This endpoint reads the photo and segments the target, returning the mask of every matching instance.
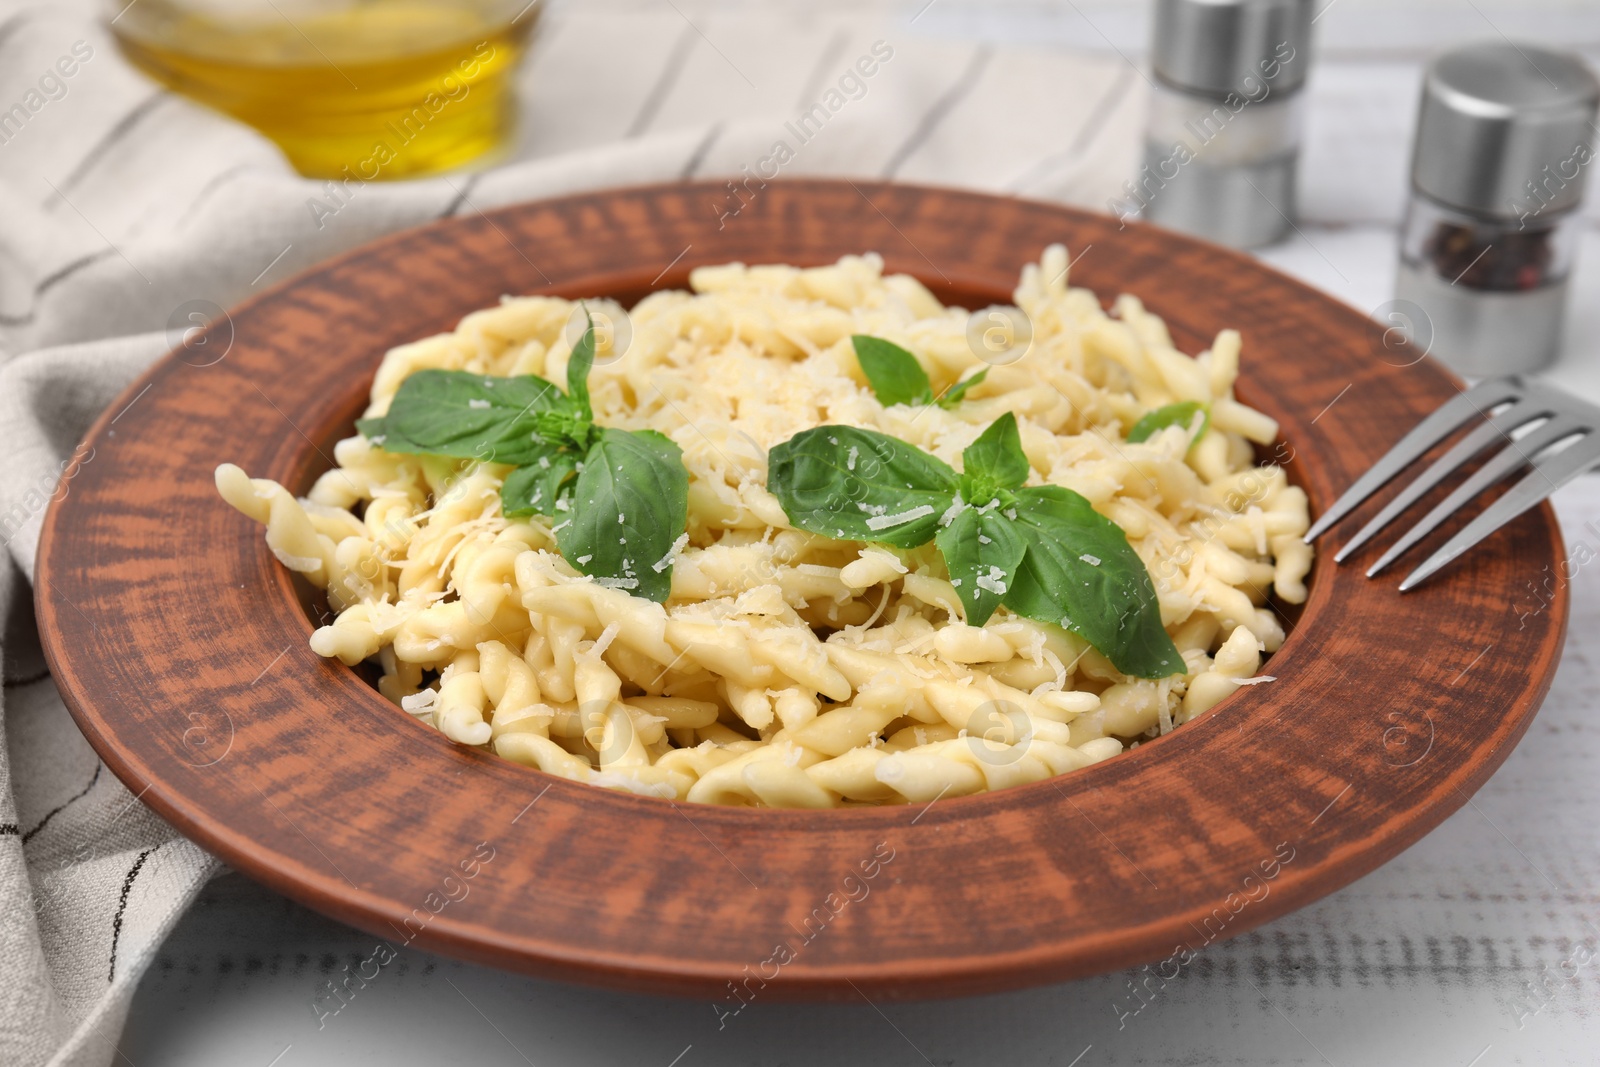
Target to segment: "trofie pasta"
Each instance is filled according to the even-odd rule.
[[[366,432],[340,441],[330,469],[303,499],[226,463],[215,474],[221,496],[266,528],[266,544],[283,564],[326,590],[335,617],[310,639],[319,656],[377,664],[381,694],[449,738],[576,781],[680,800],[778,808],[925,802],[1047,778],[1102,760],[1186,722],[1255,677],[1285,635],[1268,593],[1289,604],[1305,600],[1307,499],[1277,465],[1257,465],[1253,445],[1272,445],[1277,424],[1233,397],[1242,340],[1226,329],[1195,359],[1176,351],[1161,319],[1124,294],[1107,314],[1091,291],[1067,286],[1067,252],[1054,245],[1023,270],[1014,300],[1032,328],[1031,346],[985,363],[968,340],[968,312],[943,306],[919,283],[866,254],[817,269],[732,264],[695,270],[689,291],[656,292],[580,345],[576,303],[551,297],[513,298],[465,317],[455,331],[392,349],[373,382]],[[951,467],[1009,412],[1020,448],[1015,484],[1071,490],[1119,528],[1146,570],[1176,667],[1164,678],[1128,675],[1072,628],[999,606],[976,626],[958,579],[933,539],[911,548],[805,532],[775,494],[768,456],[820,426],[852,427],[892,437]],[[389,414],[404,381],[423,371],[471,372],[474,411],[524,388],[528,405],[556,404],[538,431],[565,442],[546,487],[544,453],[509,456],[503,439],[475,459],[404,451]],[[613,552],[614,576],[562,546],[596,479],[607,478],[610,442],[643,453],[666,497],[687,471],[686,518],[679,529],[646,529],[618,504]],[[884,404],[895,345],[916,357],[904,403]],[[592,351],[587,409],[554,393],[557,384]],[[533,497],[548,488],[539,510],[509,516],[501,493],[513,471]],[[936,530],[931,504],[864,520],[873,530],[915,520]],[[667,552],[628,547],[647,534]],[[998,569],[977,583],[1005,593]],[[1101,558],[1068,545],[1087,566]]]

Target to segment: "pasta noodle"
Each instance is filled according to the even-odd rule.
[[[1095,763],[1190,720],[1248,682],[1285,635],[1268,598],[1302,603],[1311,559],[1306,495],[1276,466],[1256,464],[1253,446],[1273,443],[1277,424],[1234,398],[1242,338],[1226,329],[1195,359],[1177,351],[1162,320],[1126,294],[1106,313],[1093,293],[1067,285],[1067,252],[1057,245],[1023,270],[1014,298],[1033,326],[1026,359],[995,367],[957,406],[882,406],[867,385],[850,344],[854,333],[886,338],[916,353],[938,392],[982,365],[966,343],[967,312],[943,306],[913,277],[885,274],[874,254],[815,269],[731,264],[694,270],[690,291],[654,292],[631,311],[632,341],[621,354],[603,348],[589,379],[596,419],[610,427],[659,430],[680,446],[689,476],[688,532],[675,551],[670,599],[661,605],[580,575],[558,552],[548,519],[505,517],[498,490],[510,466],[386,451],[359,435],[338,443],[335,464],[302,499],[225,463],[215,475],[223,499],[263,526],[273,555],[325,591],[336,616],[310,639],[319,656],[377,664],[381,694],[448,738],[563,777],[642,794],[696,802],[803,808],[921,802],[1043,779]],[[1002,610],[972,627],[933,544],[906,550],[821,537],[794,529],[766,484],[768,450],[803,430],[831,422],[889,433],[955,466],[985,425],[1014,411],[1033,484],[1071,488],[1120,525],[1152,576],[1164,625],[1188,669],[1165,679],[1127,677],[1074,633]],[[390,350],[373,382],[368,416],[382,416],[407,376],[427,368],[562,380],[572,350],[565,328],[576,305],[553,297],[520,297],[465,317],[455,331]],[[1174,424],[1132,443],[1129,428],[1150,411],[1183,400],[1206,405],[1209,431]]]

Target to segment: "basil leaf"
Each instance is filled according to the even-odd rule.
[[[991,617],[1008,591],[1027,548],[1027,542],[997,504],[985,509],[964,507],[948,525],[939,530],[936,540],[949,572],[951,582],[965,607],[968,625],[981,626]]]
[[[426,453],[428,451],[409,440],[389,426],[385,417],[373,417],[356,420],[356,429],[377,448],[397,453],[414,454]]]
[[[852,342],[860,365],[879,402],[886,407],[898,404],[927,404],[934,400],[930,379],[914,355],[903,347],[883,339],[860,334],[852,336]]]
[[[1013,509],[1015,530],[1027,541],[1027,551],[1001,602],[1020,615],[1059,625],[1078,634],[1103,654],[1124,674],[1157,679],[1184,672],[1187,668],[1161,623],[1159,604],[1149,574],[1120,527],[1097,512],[1084,497],[1063,487],[1046,486],[1018,490]]]
[[[422,370],[405,379],[392,402],[384,422],[384,449],[392,452],[433,454],[515,464],[531,463],[550,449],[535,433],[537,413],[566,406],[567,400],[553,384],[537,376],[491,377],[464,371]]]
[[[504,481],[501,491],[502,513],[509,518],[536,514],[555,517],[559,514],[558,502],[571,488],[569,481],[577,472],[580,455],[572,450],[551,451],[546,455],[511,472]]]
[[[573,489],[571,519],[556,526],[557,542],[563,556],[577,569],[604,584],[661,603],[670,595],[673,549],[686,527],[688,480],[680,447],[659,432],[600,428],[597,442],[588,452]]]
[[[1008,412],[991,424],[963,453],[963,496],[970,503],[981,506],[993,499],[997,489],[1017,489],[1026,481],[1031,469],[1029,460],[1022,449],[1015,416]]]
[[[973,375],[956,383],[937,400],[938,406],[948,409],[955,407],[964,397],[967,391],[984,380],[987,375],[988,368],[984,368]]]
[[[1131,443],[1144,442],[1160,430],[1170,426],[1177,425],[1187,428],[1192,424],[1196,412],[1202,413],[1201,426],[1191,442],[1191,446],[1200,440],[1209,426],[1209,412],[1205,404],[1197,401],[1185,401],[1164,406],[1151,411],[1138,420],[1128,432],[1126,440]]]
[[[577,405],[577,416],[586,421],[592,421],[593,415],[587,381],[595,359],[596,341],[593,320],[585,306],[586,331],[572,350],[567,367],[567,397]]]
[[[884,543],[907,548],[927,543],[938,531],[940,519],[953,503],[959,478],[947,464],[907,443],[876,432],[844,426],[828,425],[804,431],[770,450],[768,486],[796,528],[834,538]]]

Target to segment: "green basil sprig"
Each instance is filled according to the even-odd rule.
[[[604,584],[662,603],[670,594],[673,551],[686,526],[688,481],[680,447],[660,433],[595,425],[587,384],[596,353],[593,319],[568,360],[566,393],[539,376],[493,377],[459,371],[423,370],[405,378],[384,418],[359,420],[358,429],[378,446],[392,452],[441,455],[516,465],[501,487],[502,511],[507,516],[545,515],[553,519],[558,548],[574,568]]]
[[[860,365],[877,399],[886,407],[898,404],[934,404],[947,409],[952,408],[961,401],[969,390],[986,378],[987,368],[955,384],[941,396],[934,396],[929,377],[913,354],[901,346],[880,338],[860,334],[852,336],[852,342]]]
[[[455,371],[430,369],[418,371],[404,381],[385,417],[358,421],[358,429],[367,437],[381,440],[381,447],[390,452],[440,455],[515,464],[530,462],[543,451],[541,443],[531,434],[533,413],[549,409],[564,399],[554,385],[537,377],[500,378]]]
[[[1130,428],[1125,440],[1132,443],[1144,442],[1161,430],[1174,425],[1182,426],[1186,429],[1192,424],[1196,412],[1202,415],[1200,427],[1190,444],[1190,448],[1202,438],[1209,427],[1209,411],[1207,405],[1197,401],[1184,401],[1163,406],[1147,413]]]
[[[1024,616],[1078,633],[1126,674],[1156,679],[1185,671],[1185,664],[1161,623],[1159,605],[1149,574],[1123,531],[1076,492],[1057,486],[1022,487],[1030,469],[1012,413],[992,423],[963,454],[963,474],[904,441],[868,430],[832,425],[804,431],[770,451],[768,485],[796,527],[825,536],[910,548],[935,540],[971,625],[983,625],[1001,604]]]

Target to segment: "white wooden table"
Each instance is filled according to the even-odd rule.
[[[1600,1062],[1600,736],[1593,716],[1600,699],[1600,567],[1574,576],[1574,638],[1547,704],[1517,752],[1469,805],[1397,860],[1314,906],[1207,950],[1194,967],[1130,1016],[1132,971],[1009,995],[944,1003],[793,1006],[757,1003],[722,1029],[709,1003],[614,994],[518,977],[407,950],[337,1015],[320,1021],[312,1003],[330,974],[370,953],[375,940],[231,875],[214,882],[162,952],[138,994],[120,1051],[133,1066],[445,1063],[567,1065],[1030,1064],[1435,1064],[1449,1067]],[[1098,208],[1135,158],[1143,98],[1144,5],[1073,0],[996,6],[948,0],[884,7],[808,5],[801,13],[677,2],[560,7],[522,80],[529,104],[520,152],[534,156],[706,119],[706,96],[683,87],[723,79],[716,96],[730,120],[771,113],[816,94],[816,79],[850,58],[863,19],[890,25],[912,90],[863,101],[900,112],[881,137],[863,136],[858,172],[1069,198]],[[1442,44],[1506,35],[1558,43],[1600,60],[1600,5],[1461,0],[1403,4],[1334,0],[1319,17],[1299,234],[1262,257],[1367,312],[1390,298],[1410,131],[1422,60]],[[1591,191],[1565,355],[1553,378],[1600,401],[1600,189]],[[1558,499],[1569,540],[1600,549],[1600,496],[1586,483]],[[540,105],[545,84],[601,72],[595,111],[578,119]],[[997,98],[1059,149],[1008,168],[1016,124],[990,118]],[[606,62],[622,41],[657,58],[652,64]],[[721,63],[759,71],[764,90],[749,94]],[[968,128],[967,138],[915,136],[924,123]],[[737,169],[711,147],[698,173]],[[1525,593],[1507,590],[1508,626]]]

